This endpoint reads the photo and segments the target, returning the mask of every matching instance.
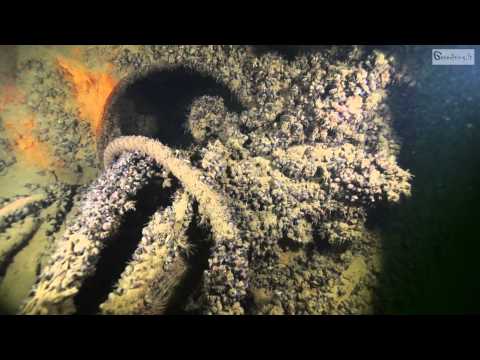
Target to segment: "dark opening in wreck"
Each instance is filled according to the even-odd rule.
[[[98,151],[100,156],[110,141],[119,136],[140,135],[157,139],[169,147],[181,149],[187,148],[192,144],[193,138],[186,128],[186,122],[191,105],[195,98],[206,95],[222,97],[227,109],[234,112],[240,112],[244,109],[238,99],[225,85],[218,82],[212,77],[196,72],[184,67],[180,67],[172,69],[157,69],[120,82],[107,105],[103,122],[104,126],[103,131],[98,141]]]

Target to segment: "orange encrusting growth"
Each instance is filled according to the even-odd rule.
[[[52,156],[50,149],[47,144],[40,141],[34,133],[34,129],[36,126],[35,118],[32,116],[22,120],[12,119],[7,119],[4,124],[6,130],[20,160],[30,165],[44,169],[55,167],[61,167],[65,164]]]
[[[74,87],[77,104],[82,118],[90,123],[92,131],[96,136],[100,135],[102,119],[105,105],[108,98],[119,81],[113,77],[110,72],[94,71],[88,69],[82,64],[73,60],[68,59],[58,56],[57,61],[60,67],[64,70],[65,74],[72,83]]]

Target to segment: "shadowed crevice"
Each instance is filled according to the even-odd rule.
[[[113,115],[123,136],[134,135],[141,135],[160,140],[164,144],[173,148],[187,148],[192,142],[192,137],[185,126],[192,102],[197,98],[203,96],[218,96],[223,98],[227,111],[239,113],[244,110],[240,102],[232,92],[224,85],[216,81],[213,77],[202,74],[183,67],[169,70],[159,70],[151,72],[130,84],[128,84],[120,97],[113,102],[108,112]]]
[[[95,274],[89,278],[86,279],[74,300],[77,311],[77,314],[96,314],[99,310],[99,305],[107,299],[109,293],[113,291],[115,285],[118,281],[128,262],[132,257],[141,240],[143,227],[147,224],[150,218],[157,210],[171,205],[173,193],[178,189],[178,182],[174,183],[170,188],[163,189],[156,182],[152,182],[140,190],[136,197],[136,210],[132,212],[127,213],[118,232],[110,239],[109,243],[106,247],[100,254],[100,258],[97,264]]]

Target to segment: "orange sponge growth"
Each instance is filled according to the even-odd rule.
[[[73,60],[60,57],[57,60],[60,67],[64,70],[65,74],[72,83],[74,87],[77,104],[82,118],[90,123],[92,131],[96,136],[100,135],[102,119],[105,105],[114,88],[118,82],[109,72],[96,71],[92,71],[88,69],[82,64]]]
[[[47,144],[41,142],[34,134],[34,130],[36,126],[36,122],[34,116],[27,116],[19,121],[18,109],[18,105],[21,105],[25,100],[25,96],[15,84],[7,81],[0,89],[0,112],[3,112],[3,123],[7,136],[10,140],[14,148],[19,160],[28,165],[43,169],[49,168],[53,166],[61,166],[62,164],[55,160]]]
[[[64,165],[63,163],[55,159],[52,155],[48,145],[40,141],[34,133],[36,122],[35,118],[32,116],[19,121],[11,119],[7,119],[4,124],[6,130],[18,155],[20,160],[30,165],[44,169],[47,169],[53,167],[60,167]]]

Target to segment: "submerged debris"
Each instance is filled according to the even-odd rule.
[[[152,178],[154,166],[159,166],[181,183],[172,205],[157,212],[145,228],[138,252],[124,271],[116,289],[101,307],[104,313],[148,313],[164,311],[166,301],[188,265],[188,257],[179,255],[186,224],[191,220],[191,204],[198,203],[200,217],[212,234],[213,244],[200,289],[191,299],[202,312],[215,314],[355,312],[344,307],[315,306],[325,294],[309,285],[302,294],[305,304],[291,296],[304,284],[326,284],[354,264],[365,264],[369,269],[375,246],[364,228],[368,209],[381,201],[397,202],[410,194],[410,173],[397,164],[399,142],[392,130],[390,110],[387,105],[388,89],[395,72],[393,59],[380,52],[364,53],[357,47],[341,49],[343,61],[336,60],[332,53],[305,53],[288,60],[270,51],[259,56],[245,46],[147,46],[143,47],[98,47],[114,68],[112,72],[124,78],[109,98],[104,118],[95,123],[95,134],[85,135],[85,124],[77,119],[83,112],[67,111],[59,105],[68,97],[67,90],[50,95],[48,102],[41,102],[42,86],[28,96],[29,105],[46,117],[55,116],[60,122],[51,133],[78,129],[82,135],[57,145],[59,157],[73,164],[75,154],[67,149],[78,150],[86,138],[89,142],[84,151],[92,167],[98,163],[92,157],[94,137],[98,135],[96,151],[102,160],[105,171],[88,190],[75,220],[69,227],[24,309],[24,313],[71,313],[75,311],[73,301],[83,279],[92,274],[103,247],[120,225],[122,215],[135,208],[130,198]],[[208,76],[228,88],[244,109],[236,113],[225,106],[226,99],[209,94],[193,99],[184,122],[175,124],[191,134],[192,143],[183,150],[174,150],[156,140],[143,137],[125,137],[125,128],[115,111],[126,86],[154,72],[167,72],[179,67]],[[38,70],[33,80],[40,85],[46,73],[63,88],[71,89],[59,70],[46,70],[42,63],[30,62],[23,65],[26,71]],[[302,262],[294,261],[282,268],[282,257],[285,252],[297,252]],[[142,133],[149,137],[149,116],[142,116]],[[179,223],[175,242],[165,234]],[[340,267],[339,254],[351,251]],[[298,285],[287,279],[293,274],[299,275]],[[306,252],[316,254],[307,260]],[[171,269],[163,267],[171,262]]]

